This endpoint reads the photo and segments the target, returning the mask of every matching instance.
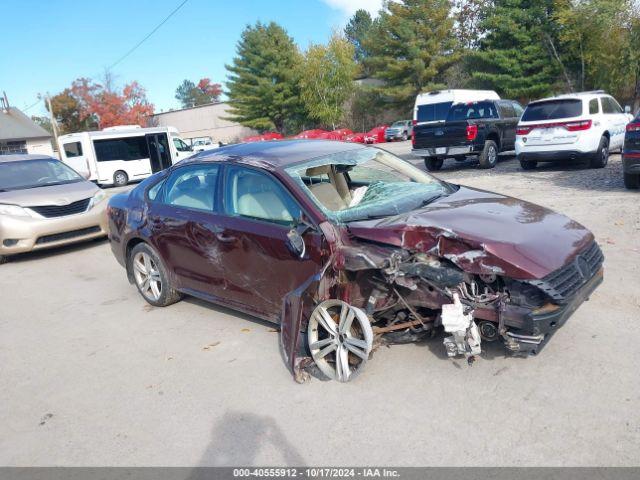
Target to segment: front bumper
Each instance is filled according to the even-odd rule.
[[[44,218],[0,216],[0,255],[4,256],[55,247],[103,236],[107,235],[107,224],[106,211],[107,201],[103,201],[86,212],[62,217]]]
[[[550,303],[528,313],[525,317],[522,331],[517,330],[506,333],[510,338],[505,344],[508,349],[514,353],[534,354],[539,353],[555,332],[566,323],[571,316],[584,301],[588,300],[590,296],[603,281],[603,267],[586,283],[580,288],[568,303],[560,305]]]

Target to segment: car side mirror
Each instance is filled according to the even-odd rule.
[[[631,112],[631,107],[629,105],[625,105],[624,110],[624,111],[626,114],[630,114]]]
[[[287,243],[292,253],[300,258],[303,258],[306,252],[306,247],[303,235],[309,230],[315,230],[314,226],[305,214],[301,212],[299,217],[295,221],[295,223],[287,234]]]

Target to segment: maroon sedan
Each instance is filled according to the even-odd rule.
[[[298,382],[307,378],[310,369],[340,381],[348,381],[362,370],[374,346],[384,342],[415,342],[443,329],[445,350],[449,356],[465,356],[470,362],[481,350],[481,342],[501,341],[510,353],[535,354],[603,280],[603,256],[590,231],[563,215],[517,199],[440,181],[381,149],[339,142],[296,140],[235,145],[201,153],[143,181],[129,193],[113,196],[108,207],[112,251],[144,298],[154,306],[166,306],[189,294],[280,324],[280,344],[285,360]]]

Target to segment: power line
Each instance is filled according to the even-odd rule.
[[[24,112],[25,112],[29,110],[38,104],[43,99],[39,98],[38,99],[36,102],[22,110]]]
[[[188,0],[183,0],[171,13],[148,34],[139,42],[115,62],[107,68],[107,71],[111,70],[111,69],[122,61],[132,53],[139,47],[149,38],[165,23],[183,6],[187,3]]]

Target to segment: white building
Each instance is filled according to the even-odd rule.
[[[182,138],[193,143],[196,139],[209,138],[214,142],[234,143],[241,140],[245,137],[258,134],[255,130],[243,126],[239,124],[225,119],[229,114],[229,104],[225,102],[219,102],[194,107],[157,113],[150,118],[150,126],[174,127],[179,131]]]
[[[7,154],[18,153],[41,154],[53,156],[54,154],[51,141],[52,135],[41,127],[36,124],[27,116],[15,107],[8,107],[4,101],[1,109],[0,107],[0,154]]]

